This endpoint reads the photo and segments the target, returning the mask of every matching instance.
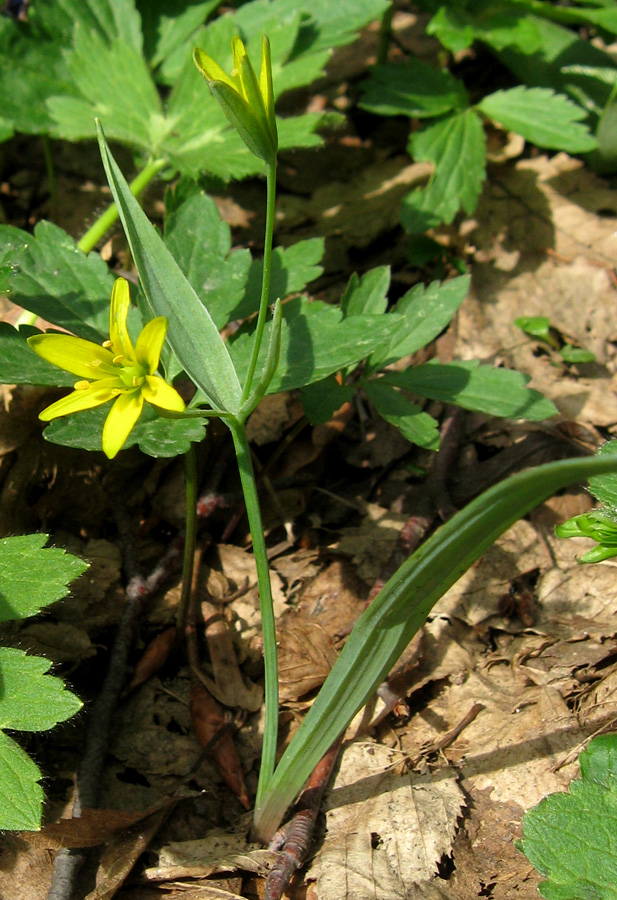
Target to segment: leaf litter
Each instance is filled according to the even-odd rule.
[[[571,513],[547,505],[543,512],[515,525],[441,601],[388,682],[400,694],[399,716],[361,715],[353,724],[326,802],[310,867],[289,886],[293,898],[438,897],[454,900],[488,896],[496,900],[537,897],[537,877],[515,847],[523,812],[548,793],[564,789],[577,772],[576,757],[591,735],[617,723],[617,629],[613,621],[614,563],[584,569],[575,562],[586,542],[553,540],[550,523]],[[532,375],[532,384],[557,404],[563,419],[548,426],[519,425],[467,414],[450,485],[456,504],[516,468],[567,452],[572,429],[593,441],[600,427],[613,434],[617,423],[613,262],[616,254],[612,193],[606,183],[564,154],[501,162],[492,169],[475,217],[443,240],[463,244],[473,264],[473,290],[458,314],[455,357],[505,363]],[[254,896],[259,889],[246,873],[262,876],[276,856],[245,841],[249,826],[241,804],[228,793],[210,757],[203,759],[190,722],[190,673],[186,665],[170,677],[164,669],[123,701],[117,713],[103,785],[103,805],[79,840],[100,836],[108,843],[87,896],[142,898],[164,895],[190,897]],[[307,544],[291,546],[273,561],[282,655],[282,693],[290,735],[365,603],[379,566],[413,508],[419,487],[406,467],[408,448],[383,424],[353,420],[353,409],[325,440],[319,425],[283,457],[285,475],[296,480],[292,529]],[[7,393],[1,471],[2,531],[25,531],[51,523],[60,541],[93,563],[68,599],[19,633],[24,646],[47,654],[89,699],[101,683],[105,647],[123,609],[119,545],[105,527],[111,491],[98,461],[42,443],[26,406]],[[298,233],[328,237],[322,296],[337,296],[363,250],[363,263],[402,265],[404,242],[399,234],[385,255],[379,244],[397,229],[397,199],[428,174],[403,158],[350,134],[333,137],[317,158],[326,183],[281,195],[279,237],[283,243]],[[208,591],[225,623],[246,690],[260,680],[260,633],[254,569],[248,548],[225,542],[208,556]],[[33,842],[8,836],[0,868],[0,896],[45,897],[51,872],[48,854]],[[78,762],[85,723],[80,719],[43,740],[33,739],[45,771],[63,776],[50,790],[48,823],[69,811],[72,789],[69,774]],[[595,353],[597,363],[565,368],[512,324],[521,315],[541,315]],[[252,426],[264,459],[296,418],[293,396],[284,395]],[[234,737],[249,795],[254,793],[262,722],[255,712]],[[178,584],[157,598],[143,624],[140,645],[171,620]],[[129,495],[133,512],[153,504],[167,468],[157,463],[148,483]],[[252,221],[251,186],[236,185],[230,201],[242,235]],[[170,540],[163,524],[142,540],[142,558],[155,561]],[[143,460],[129,452],[122,464],[127,483],[144,477]],[[347,146],[358,154],[344,180],[330,178]],[[292,170],[307,172],[298,153],[282,169],[282,182],[297,186]],[[527,607],[516,605],[516,584],[531,572]],[[72,830],[68,819],[39,835],[51,847],[57,830]],[[412,464],[429,468],[430,454],[418,450]],[[248,589],[227,604],[221,601],[248,581]]]

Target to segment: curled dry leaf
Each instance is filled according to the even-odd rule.
[[[226,784],[247,810],[251,807],[243,776],[241,764],[232,735],[227,729],[228,723],[217,702],[201,684],[194,682],[191,687],[190,708],[192,722],[196,737],[202,747],[208,748],[211,756]]]
[[[201,605],[201,610],[205,628],[205,633],[214,679],[210,679],[200,670],[195,672],[210,693],[223,705],[233,708],[240,708],[250,712],[255,712],[260,709],[263,698],[263,689],[258,685],[244,680],[239,668],[229,628],[221,613],[214,605],[204,601]]]

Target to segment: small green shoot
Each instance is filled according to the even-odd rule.
[[[590,492],[603,504],[601,508],[590,512],[573,517],[555,528],[556,536],[562,538],[588,538],[594,540],[597,544],[579,558],[578,563],[596,563],[617,556],[617,476],[610,474],[592,477],[589,482]],[[598,450],[597,457],[613,456],[617,451],[617,441],[613,440],[605,444]]]
[[[533,337],[559,353],[562,361],[568,364],[577,364],[595,362],[595,357],[592,352],[571,342],[561,334],[559,330],[551,325],[548,317],[538,316],[526,316],[514,319],[514,324],[529,336]]]

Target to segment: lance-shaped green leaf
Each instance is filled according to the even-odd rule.
[[[186,372],[203,392],[215,409],[235,414],[240,410],[241,387],[226,347],[211,317],[135,198],[108,148],[101,126],[97,123],[100,149],[106,173],[152,314],[166,316],[169,325],[167,339]]]
[[[518,474],[487,490],[458,513],[429,538],[398,570],[358,620],[319,694],[283,756],[254,819],[254,829],[260,840],[267,841],[279,825],[287,808],[302,787],[307,777],[333,742],[346,728],[356,713],[370,697],[424,621],[437,600],[491,545],[512,524],[556,491],[595,474],[617,471],[617,459],[606,457],[553,462]]]

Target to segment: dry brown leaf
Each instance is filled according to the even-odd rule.
[[[172,842],[162,847],[159,854],[158,866],[146,869],[145,876],[149,881],[165,881],[172,878],[187,877],[206,877],[213,874],[240,871],[245,871],[263,875],[267,873],[267,868],[276,860],[277,852],[261,849],[258,845],[248,843],[243,833],[230,833],[221,829],[212,829],[205,838],[180,842]]]
[[[364,504],[364,514],[359,527],[341,529],[342,537],[336,546],[338,552],[351,558],[359,577],[369,584],[373,584],[381,573],[385,562],[393,551],[403,526],[408,519],[407,515],[394,513],[374,503]]]
[[[277,631],[278,643],[279,673],[279,689],[281,702],[295,701],[321,686],[338,656],[331,637],[318,622],[299,616],[287,616]]]
[[[252,713],[260,709],[263,699],[263,688],[242,677],[236,656],[229,627],[219,610],[211,603],[204,601],[201,605],[201,609],[205,632],[213,674],[213,680],[200,670],[195,673],[205,685],[208,690],[220,703],[231,708],[240,708]]]
[[[357,742],[348,746],[343,753],[339,771],[326,800],[327,836],[307,874],[308,879],[316,879],[319,900],[359,900],[366,897],[409,898],[414,885],[427,881],[437,872],[437,865],[443,854],[449,852],[464,803],[464,797],[453,770],[445,768],[429,776],[395,772],[400,755],[379,743]]]

